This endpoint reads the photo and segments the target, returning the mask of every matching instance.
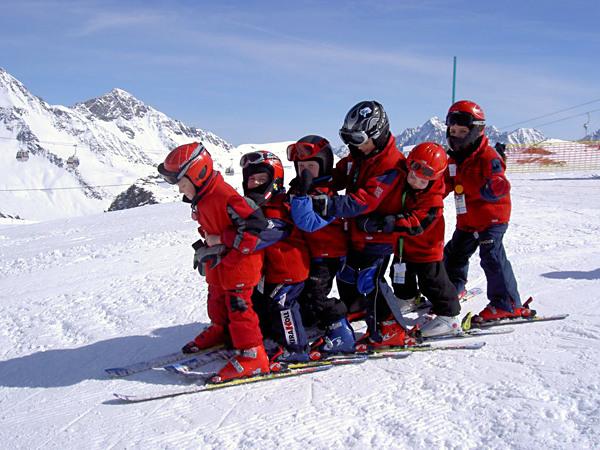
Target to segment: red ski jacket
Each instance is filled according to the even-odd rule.
[[[217,172],[193,207],[192,217],[200,224],[199,231],[203,236],[212,235],[219,235],[227,250],[218,265],[211,269],[207,263],[206,270],[206,279],[209,284],[214,284],[226,290],[237,289],[255,286],[260,281],[262,265],[262,252],[254,252],[259,241],[258,233],[266,227],[266,223],[260,211],[256,211],[235,189],[225,182],[220,173]]]
[[[333,197],[333,202],[332,214],[338,217],[350,218],[371,213],[375,213],[381,216],[398,213],[398,204],[388,201],[391,194],[404,182],[405,174],[399,168],[400,161],[405,159],[402,153],[398,150],[393,134],[384,149],[375,155],[365,157],[360,154],[350,155],[340,160],[334,170],[335,187],[339,190],[346,188],[346,195]],[[393,233],[368,233],[360,230],[353,218],[350,222],[350,236],[351,244],[354,249],[361,250],[368,244],[395,244],[396,238]]]
[[[406,192],[404,206],[399,207],[400,215],[395,224],[396,239],[402,238],[403,246],[401,257],[403,261],[418,263],[435,262],[443,260],[443,254],[445,235],[445,224],[443,214],[443,205],[445,194],[445,184],[443,176],[432,182],[425,190],[414,190],[409,184],[405,182],[404,189],[396,190]],[[394,253],[399,256],[399,250],[397,245]]]
[[[285,202],[286,196],[284,192],[270,198],[268,202],[262,205],[262,211],[267,219],[282,222],[289,226],[290,232],[289,236],[269,246],[264,249],[264,265],[263,272],[266,283],[281,284],[292,284],[304,281],[308,278],[310,263],[309,252],[301,231],[294,225],[290,216],[289,204]]]
[[[449,164],[445,174],[446,186],[446,195],[453,191],[457,207],[457,229],[468,232],[478,232],[483,231],[492,225],[508,223],[511,211],[510,184],[505,175],[505,162],[489,144],[487,137],[484,135],[478,148],[461,162],[456,153],[449,151]],[[459,208],[460,195],[464,196],[464,208]]]

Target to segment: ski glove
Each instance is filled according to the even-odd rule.
[[[304,169],[300,175],[299,180],[297,187],[297,195],[302,196],[306,196],[310,189],[314,178],[313,174],[308,170]]]
[[[390,215],[382,216],[374,214],[364,216],[360,216],[357,220],[357,224],[360,230],[369,233],[390,233],[394,232],[396,219],[399,218],[395,215]]]
[[[313,211],[322,217],[326,218],[328,217],[329,209],[332,206],[330,200],[330,196],[323,194],[319,195],[312,196],[312,203]]]
[[[205,263],[212,269],[219,264],[226,249],[225,245],[220,244],[209,247],[201,239],[192,245],[195,250],[193,265],[194,269],[198,270],[201,276],[206,276]]]

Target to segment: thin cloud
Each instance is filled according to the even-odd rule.
[[[83,23],[83,25],[72,33],[76,36],[87,36],[102,32],[109,29],[118,29],[123,28],[128,29],[132,27],[153,25],[159,23],[164,17],[154,12],[144,12],[134,11],[127,13],[100,13]]]

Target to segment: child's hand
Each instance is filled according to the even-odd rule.
[[[205,239],[208,246],[211,247],[215,245],[222,244],[221,239],[219,235],[206,235]]]

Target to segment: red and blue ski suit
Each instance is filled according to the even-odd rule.
[[[285,230],[285,234],[265,233],[261,235],[264,242],[260,245],[264,248],[264,264],[263,268],[264,284],[262,291],[258,288],[254,291],[253,302],[261,317],[263,330],[271,332],[273,338],[290,352],[306,352],[308,347],[308,340],[301,316],[299,298],[309,273],[310,257],[302,232],[295,227],[290,216],[290,205],[286,201],[286,194],[282,192],[273,196],[261,206],[263,212],[270,224],[271,229]],[[267,240],[267,234],[273,235],[273,240]]]
[[[480,251],[481,265],[487,280],[487,295],[492,306],[508,311],[513,311],[513,307],[521,307],[521,301],[512,267],[506,256],[503,244],[503,236],[507,229],[511,211],[510,184],[505,175],[505,163],[495,149],[490,146],[487,136],[482,136],[471,151],[449,151],[449,164],[445,176],[447,194],[454,192],[457,209],[457,224],[452,238],[446,245],[444,251],[444,260],[449,277],[459,293],[464,290],[467,280],[469,259],[479,246]]]
[[[305,325],[317,324],[324,329],[329,325],[341,319],[346,317],[348,311],[344,302],[334,297],[329,296],[336,274],[344,262],[348,249],[348,234],[346,230],[346,223],[344,219],[332,218],[326,220],[314,212],[310,196],[295,196],[295,179],[291,183],[291,215],[294,222],[302,232],[311,257],[309,275],[299,300],[301,305],[303,321]],[[308,194],[312,196],[325,195],[331,198],[336,192],[332,189],[332,176],[324,176],[314,180]]]
[[[345,263],[337,275],[339,294],[350,312],[367,310],[367,321],[372,337],[376,338],[377,329],[376,325],[378,304],[386,302],[381,295],[390,295],[391,289],[383,277],[395,244],[395,236],[391,233],[373,233],[362,230],[357,223],[357,217],[371,213],[381,215],[388,215],[395,212],[388,199],[403,181],[403,175],[398,164],[405,158],[396,145],[394,136],[390,135],[385,147],[365,156],[356,148],[351,148],[351,154],[339,161],[334,170],[335,185],[338,190],[346,189],[345,195],[334,196],[327,204],[327,216],[349,218],[350,238],[350,247]]]

